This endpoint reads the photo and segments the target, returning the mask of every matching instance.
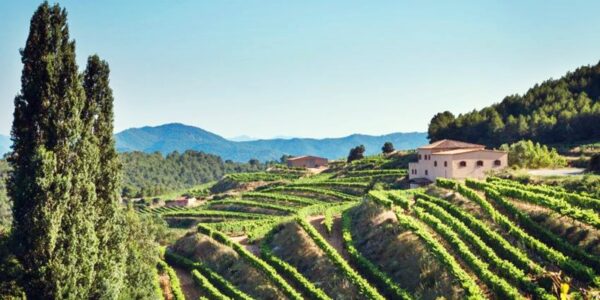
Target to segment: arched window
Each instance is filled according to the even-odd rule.
[[[418,160],[421,160],[422,158],[421,154],[418,154]]]
[[[447,167],[447,161],[444,161],[444,167]]]
[[[465,161],[460,161],[459,164],[460,167],[466,167],[467,166],[467,162]]]
[[[425,170],[425,175],[428,175],[428,170]]]
[[[478,167],[482,167],[484,164],[485,163],[481,160],[479,160],[476,162],[476,166]]]
[[[500,160],[495,160],[494,163],[495,166],[501,166],[501,164],[502,164]]]
[[[434,167],[437,167],[437,161],[434,161]]]

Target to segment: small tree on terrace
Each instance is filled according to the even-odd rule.
[[[382,148],[382,152],[385,154],[387,154],[391,153],[395,151],[394,145],[390,142],[385,142]]]
[[[353,162],[351,161],[362,159],[364,156],[365,149],[364,145],[360,145],[360,146],[355,147],[350,150],[347,160],[347,162]]]
[[[596,153],[591,158],[589,162],[588,171],[593,173],[600,174],[600,154]]]

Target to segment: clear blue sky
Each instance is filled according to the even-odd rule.
[[[287,1],[220,0],[210,1],[177,0],[173,1],[89,1],[73,0],[59,2],[68,9],[71,35],[77,42],[78,61],[81,69],[88,54],[97,53],[111,64],[116,111],[116,129],[177,122],[198,126],[227,137],[245,134],[256,137],[270,137],[278,135],[315,137],[340,136],[355,133],[381,134],[399,131],[425,131],[432,115],[440,111],[464,112],[500,101],[505,95],[525,92],[527,88],[550,77],[556,78],[581,65],[594,64],[600,60],[600,1],[323,1],[319,0]],[[0,134],[8,134],[12,120],[13,99],[20,87],[21,66],[18,49],[24,46],[30,18],[39,1],[0,1]]]

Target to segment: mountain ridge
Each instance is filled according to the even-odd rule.
[[[219,155],[225,160],[244,161],[254,158],[264,161],[269,160],[277,160],[283,155],[296,155],[309,154],[323,156],[332,159],[342,158],[346,156],[350,148],[363,143],[367,149],[367,154],[378,153],[384,142],[391,141],[400,150],[413,149],[427,142],[426,133],[422,132],[396,133],[381,135],[352,134],[344,137],[330,138],[295,138],[285,139],[281,138],[244,141],[233,141],[216,134],[197,127],[178,123],[170,123],[157,126],[148,126],[127,129],[116,134],[117,148],[120,152],[129,152],[133,151],[170,153],[174,151],[182,152],[186,150],[194,150]]]

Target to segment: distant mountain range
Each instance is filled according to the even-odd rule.
[[[407,133],[395,133],[379,136],[356,134],[339,138],[313,139],[309,138],[272,139],[245,141],[234,141],[226,139],[218,135],[199,128],[182,124],[174,123],[153,127],[145,127],[128,129],[116,134],[117,149],[121,152],[128,152],[133,151],[170,153],[174,151],[182,152],[186,150],[194,150],[221,156],[223,159],[244,162],[254,158],[264,161],[271,160],[277,160],[283,155],[315,155],[334,159],[346,157],[350,148],[362,144],[366,147],[367,154],[379,153],[383,144],[387,141],[391,141],[398,150],[413,149],[428,142],[426,133],[419,132]]]
[[[12,143],[9,136],[0,135],[0,157],[6,153],[10,151],[10,147]]]

